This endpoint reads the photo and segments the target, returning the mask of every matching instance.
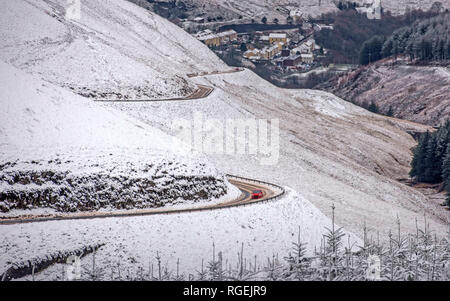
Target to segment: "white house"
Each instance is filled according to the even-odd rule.
[[[303,44],[310,48],[310,50],[311,52],[315,50],[315,41],[314,39],[310,39]]]
[[[268,44],[269,40],[269,36],[265,35],[263,35],[258,39],[263,42],[267,42]]]
[[[286,33],[270,33],[269,38],[269,40],[270,44],[281,43],[287,44],[287,37]]]
[[[312,64],[314,61],[314,57],[312,53],[302,53],[301,55],[301,59],[303,63],[310,64]]]

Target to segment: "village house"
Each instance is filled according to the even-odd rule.
[[[236,41],[237,39],[237,32],[233,30],[222,32],[215,34],[211,32],[213,31],[207,30],[201,32],[196,35],[197,39],[201,41],[207,45],[209,47],[213,47],[211,46],[217,47],[227,43],[227,42],[232,41]]]
[[[300,43],[304,38],[304,36],[299,33],[298,33],[291,36],[290,41],[292,44],[296,45]]]
[[[280,42],[278,43],[277,43],[273,46],[277,46],[279,50],[280,53],[284,47],[285,49],[285,43]]]
[[[293,55],[283,60],[282,66],[285,67],[294,67],[298,65],[302,62],[302,57],[299,55]]]
[[[311,48],[308,46],[304,44],[301,44],[301,45],[291,50],[291,54],[294,55],[304,53],[309,53],[311,52]]]
[[[213,34],[209,34],[209,35],[198,37],[198,40],[202,41],[205,44],[209,47],[213,47],[212,46],[216,47],[220,46],[220,39],[217,35]]]
[[[207,36],[213,34],[213,33],[210,29],[207,29],[200,31],[195,34],[195,36],[198,40],[201,37]]]
[[[260,41],[265,43],[269,43],[270,39],[269,40],[269,36],[265,35],[263,35],[259,37],[259,39]]]
[[[281,49],[278,44],[270,47],[265,47],[267,48],[262,49],[260,53],[261,59],[270,60],[275,57],[275,56],[281,52]]]
[[[248,59],[251,60],[259,60],[260,58],[259,53],[260,55],[260,51],[258,49],[254,48],[245,52],[244,52],[243,56]]]
[[[272,44],[279,43],[283,43],[285,46],[287,43],[287,35],[284,33],[271,33],[269,36],[269,43]]]
[[[227,31],[218,33],[217,35],[220,39],[222,45],[223,44],[230,41],[236,41],[238,37],[237,32],[233,30],[229,30]]]
[[[303,53],[299,56],[301,56],[301,61],[304,63],[308,64],[312,64],[314,61],[314,57],[312,53]]]
[[[315,40],[311,39],[309,40],[304,43],[306,46],[310,48],[310,52],[313,52],[315,49]]]
[[[311,39],[292,49],[291,52],[292,55],[299,54],[307,54],[314,53],[312,52],[318,48],[318,47],[313,39]]]
[[[266,47],[260,50],[255,48],[255,49],[248,50],[242,55],[246,58],[252,60],[271,60],[282,52],[282,43],[278,43],[269,47]]]

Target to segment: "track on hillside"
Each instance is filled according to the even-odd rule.
[[[274,200],[285,195],[285,190],[280,186],[265,182],[229,175],[227,175],[229,182],[240,189],[241,195],[236,199],[212,205],[207,204],[197,207],[181,209],[159,208],[105,212],[92,212],[70,213],[59,213],[44,215],[27,215],[11,217],[0,217],[0,225],[5,225],[40,222],[50,221],[73,220],[81,220],[101,218],[125,217],[170,214],[177,214],[213,210],[242,206]],[[253,190],[263,190],[264,197],[260,199],[252,199],[251,195]]]
[[[184,209],[157,208],[133,210],[104,212],[57,213],[37,215],[26,215],[7,217],[0,217],[0,225],[5,225],[40,222],[50,221],[73,220],[103,218],[139,216],[165,214],[175,214],[228,208],[241,206],[273,200],[284,195],[285,190],[280,186],[256,180],[229,175],[227,175],[229,182],[240,189],[241,193],[239,198],[229,201],[212,205],[204,205],[196,207]],[[202,85],[198,85],[198,89],[192,94],[186,98],[159,99],[149,100],[95,100],[98,102],[139,102],[166,101],[187,100],[206,98],[213,92],[214,88]],[[195,77],[240,72],[245,69],[236,68],[232,70],[221,72],[220,71],[206,72],[195,74],[187,74],[190,78]],[[253,190],[263,190],[264,197],[260,199],[252,199],[251,195]]]
[[[128,103],[137,102],[155,102],[176,101],[180,101],[193,100],[207,98],[214,90],[214,88],[209,86],[197,84],[198,88],[191,94],[185,97],[164,98],[160,99],[122,99],[118,100],[110,99],[97,99],[93,101],[100,102],[108,102],[115,103],[120,102],[125,103],[130,102]],[[218,71],[195,73],[186,75],[190,78],[206,76],[210,75],[227,74],[232,73],[241,72],[245,69],[238,68],[226,71]]]
[[[212,87],[207,86],[203,85],[197,85],[198,89],[193,92],[193,93],[186,97],[181,97],[161,99],[123,99],[119,100],[101,99],[97,99],[93,101],[97,102],[118,103],[118,102],[122,103],[145,102],[156,102],[179,101],[199,99],[200,99],[208,97],[214,90],[214,88]]]

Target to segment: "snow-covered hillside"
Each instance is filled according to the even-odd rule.
[[[264,265],[268,259],[277,254],[281,261],[283,256],[292,250],[292,243],[296,242],[300,225],[302,242],[307,243],[307,253],[312,256],[315,246],[319,247],[326,231],[325,227],[331,227],[331,221],[313,205],[289,189],[285,198],[271,203],[203,212],[185,214],[85,220],[81,221],[76,220],[30,224],[0,226],[1,243],[0,248],[0,275],[10,266],[9,262],[20,264],[29,260],[45,259],[48,255],[63,251],[71,252],[85,246],[91,246],[97,244],[106,244],[96,253],[96,263],[101,279],[111,280],[111,269],[115,269],[116,277],[118,267],[122,270],[123,280],[128,272],[135,278],[139,269],[143,269],[148,273],[149,265],[153,265],[156,272],[157,266],[156,256],[160,256],[163,265],[171,271],[176,271],[177,260],[180,260],[180,273],[193,273],[202,269],[202,259],[204,269],[212,258],[214,242],[216,253],[222,252],[223,260],[234,267],[237,263],[236,254],[244,247],[244,258],[254,263],[256,257],[258,264]],[[54,265],[36,276],[36,280],[62,280],[61,265]],[[361,240],[348,232],[344,242],[354,243],[354,251],[361,244]],[[92,256],[82,259],[83,271],[88,270],[92,267]]]
[[[225,16],[234,15],[236,19],[240,16],[257,19],[266,16],[270,23],[274,18],[278,18],[283,23],[290,11],[299,11],[304,17],[311,16],[315,17],[321,14],[338,10],[336,4],[339,0],[299,0],[295,1],[289,0],[200,0],[185,0],[186,2],[194,4],[198,9],[198,13],[205,12],[209,15],[214,16],[221,15]],[[393,15],[402,14],[408,9],[420,9],[427,10],[431,8],[435,0],[392,0],[388,1],[382,1],[382,6],[385,11],[390,11]],[[375,0],[356,0],[351,2],[355,2],[359,4],[369,6],[373,4]],[[440,0],[444,8],[450,8],[450,0]]]
[[[249,71],[211,75],[189,79],[186,88],[201,84],[215,87],[214,91],[205,99],[184,101],[95,104],[65,88],[114,89],[135,98],[135,90],[126,87],[146,85],[142,80],[150,77],[155,86],[148,89],[156,95],[159,88],[169,95],[181,91],[175,76],[198,70],[220,71],[227,68],[207,49],[177,27],[124,0],[109,1],[87,0],[80,22],[63,20],[62,0],[18,1],[3,1],[0,33],[2,40],[0,55],[7,63],[1,65],[1,107],[7,109],[0,112],[1,158],[0,172],[6,174],[0,187],[20,192],[24,184],[36,188],[35,174],[47,180],[45,184],[56,189],[70,187],[69,181],[59,182],[58,175],[81,180],[81,186],[74,185],[76,190],[103,177],[110,186],[123,185],[123,180],[116,181],[111,177],[139,178],[139,185],[128,190],[131,195],[141,189],[146,179],[159,176],[186,175],[201,189],[209,189],[211,199],[228,185],[221,171],[273,182],[287,187],[288,195],[284,199],[266,204],[179,215],[137,217],[82,221],[48,222],[0,227],[1,249],[0,274],[10,262],[18,262],[56,252],[62,248],[73,249],[87,244],[106,243],[97,256],[97,264],[109,272],[110,266],[119,263],[126,267],[147,267],[157,251],[173,266],[180,257],[184,268],[200,268],[202,258],[207,260],[213,241],[226,258],[234,258],[243,241],[247,254],[265,258],[275,253],[284,255],[291,246],[300,224],[310,252],[321,243],[324,227],[330,227],[330,206],[335,203],[338,224],[359,235],[365,221],[372,236],[395,228],[398,215],[406,232],[415,231],[415,217],[421,222],[426,212],[431,228],[441,235],[446,229],[446,214],[430,203],[425,196],[395,180],[407,176],[414,140],[404,129],[427,130],[424,126],[384,118],[367,112],[330,94],[316,91],[280,90]],[[280,119],[280,159],[275,166],[262,166],[256,156],[240,155],[208,156],[221,172],[210,166],[202,156],[188,153],[182,143],[170,139],[179,129],[173,127],[173,120],[190,118],[195,114],[223,121],[227,119]],[[63,36],[77,37],[63,48],[60,42]],[[216,186],[199,181],[195,177],[216,179]],[[41,173],[47,169],[56,169],[57,178]],[[162,188],[168,183],[176,188],[184,183],[169,181],[160,182]],[[54,279],[55,271],[44,279]],[[235,193],[228,186],[228,195]]]
[[[171,134],[178,134],[171,128],[172,119],[163,118],[168,115],[178,118],[191,118],[200,112],[205,120],[212,118],[221,120],[254,118],[261,119],[279,118],[280,122],[280,161],[274,166],[264,166],[260,164],[260,158],[255,156],[211,156],[212,160],[226,172],[265,180],[290,186],[325,213],[334,202],[340,211],[337,219],[339,224],[357,233],[365,221],[371,231],[387,232],[396,227],[397,215],[401,220],[404,231],[415,231],[415,218],[423,221],[423,214],[431,215],[430,222],[437,230],[445,232],[445,225],[449,217],[447,212],[438,206],[431,204],[424,195],[396,180],[408,177],[411,149],[417,144],[407,131],[425,131],[427,127],[400,120],[394,121],[371,113],[328,93],[310,90],[288,90],[280,89],[263,80],[248,69],[241,73],[214,75],[197,78],[198,83],[215,87],[215,91],[205,100],[194,102],[119,104],[108,104],[107,106],[118,108],[152,125],[157,126]]]
[[[0,4],[1,8],[0,31],[0,59],[28,72],[40,75],[50,82],[69,88],[82,95],[94,98],[110,99],[125,98],[137,99],[160,98],[188,95],[196,88],[186,80],[185,75],[190,72],[226,69],[226,66],[201,43],[168,21],[146,11],[127,1],[105,0],[96,0],[82,1],[80,20],[72,20],[64,17],[69,2],[65,0],[43,1],[22,0],[14,1],[2,0]]]
[[[219,198],[230,192],[228,183],[220,173],[199,156],[192,154],[185,145],[160,131],[117,111],[103,108],[82,97],[38,79],[0,61],[0,88],[2,92],[0,100],[0,172],[0,211],[6,212],[15,209],[50,208],[61,211],[88,210],[103,208],[119,208],[154,207],[185,200],[196,202]]]

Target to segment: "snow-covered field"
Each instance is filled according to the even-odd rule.
[[[124,0],[108,1],[83,1],[81,20],[75,22],[64,19],[64,1],[1,1],[0,54],[0,87],[2,91],[0,118],[0,170],[1,174],[40,171],[51,168],[69,177],[88,179],[93,174],[107,177],[107,183],[111,184],[111,175],[143,179],[163,174],[162,188],[173,177],[184,176],[216,179],[217,189],[198,180],[199,189],[208,189],[211,197],[228,183],[223,178],[224,172],[264,180],[288,187],[288,196],[276,202],[223,210],[176,215],[117,218],[77,221],[48,222],[0,227],[0,273],[12,263],[52,254],[62,249],[72,250],[99,242],[105,244],[96,255],[97,267],[107,269],[119,262],[124,267],[146,267],[159,250],[164,262],[174,268],[178,257],[182,260],[181,267],[186,271],[200,268],[202,257],[206,262],[212,255],[212,242],[232,264],[242,241],[249,257],[256,255],[263,260],[274,253],[284,256],[296,238],[297,228],[301,226],[303,240],[309,243],[309,252],[320,245],[324,228],[330,226],[330,206],[335,203],[338,224],[359,235],[366,221],[370,235],[396,228],[396,216],[400,218],[405,232],[415,232],[415,218],[422,222],[424,211],[429,217],[430,227],[440,235],[446,231],[447,216],[435,205],[428,204],[425,196],[394,180],[407,176],[414,139],[404,131],[405,127],[427,128],[377,117],[332,95],[323,92],[279,89],[248,71],[187,79],[186,73],[227,70],[226,66],[203,45],[170,23]],[[280,119],[280,159],[273,167],[260,165],[259,156],[239,155],[203,155],[191,152],[187,145],[173,138],[181,128],[173,127],[173,120],[191,119],[194,114],[201,114],[204,118],[229,119]],[[135,98],[137,90],[129,87],[145,87],[146,95],[176,95],[184,93],[198,83],[216,88],[206,99],[168,102],[97,104],[70,91],[80,92],[79,87],[87,87],[87,91],[118,92]],[[60,274],[59,266],[55,266],[38,275],[38,279],[53,279]],[[20,190],[22,183],[11,184],[15,177],[3,177],[0,188]],[[29,174],[19,180],[34,182],[34,175]],[[161,166],[162,170],[146,169],[147,164]],[[57,186],[50,177],[46,185]],[[134,194],[136,186],[128,190]],[[237,192],[228,190],[230,196]]]

